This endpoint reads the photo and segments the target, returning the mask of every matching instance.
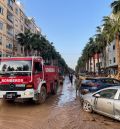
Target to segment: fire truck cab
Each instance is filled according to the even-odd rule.
[[[17,99],[29,99],[34,101],[37,103],[41,103],[45,102],[46,98],[48,93],[56,94],[58,84],[59,72],[59,68],[55,66],[45,65],[43,59],[40,57],[3,57],[5,58],[0,58],[0,98],[3,99],[13,101]]]

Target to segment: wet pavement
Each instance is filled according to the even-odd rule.
[[[75,92],[74,85],[71,85],[68,78],[66,77],[64,84],[64,85],[59,87],[57,95],[53,96],[49,96],[44,104],[38,105],[33,104],[29,103],[18,103],[11,104],[3,102],[0,102],[0,129],[120,129],[120,122],[117,121],[94,113],[95,114],[90,114],[83,111],[80,105],[80,103],[78,97],[75,101]]]

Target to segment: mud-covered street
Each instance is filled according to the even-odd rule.
[[[49,96],[44,104],[40,105],[31,104],[25,103],[18,103],[10,104],[3,102],[0,103],[0,129],[120,129],[120,124],[118,121],[99,115],[95,113],[93,114],[89,114],[83,111],[82,110],[80,104],[79,99],[75,100],[75,93],[74,86],[71,85],[67,77],[64,82],[64,85],[59,88],[58,91],[57,95],[53,96]]]

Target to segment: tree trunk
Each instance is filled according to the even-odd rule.
[[[117,33],[116,36],[116,54],[118,67],[118,73],[120,73],[120,51],[119,38],[119,33]]]
[[[94,71],[93,69],[94,73],[94,77],[95,75],[95,55],[93,55],[93,61]]]
[[[89,59],[87,62],[87,73],[89,70]]]
[[[90,59],[90,74],[92,72],[91,65],[91,56]]]
[[[103,49],[104,57],[104,74],[106,74],[106,46],[104,50]]]
[[[99,57],[100,53],[97,53],[97,58],[98,70],[98,75],[102,74],[101,73],[100,62],[99,61],[100,55]]]

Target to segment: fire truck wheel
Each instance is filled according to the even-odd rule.
[[[46,99],[47,93],[46,94],[46,89],[43,85],[41,88],[40,94],[39,92],[38,97],[37,103],[40,104],[44,103]]]
[[[56,81],[54,84],[54,88],[53,86],[51,92],[54,96],[57,92],[58,83]]]
[[[12,101],[12,99],[10,100],[6,100],[7,103],[14,103],[15,102],[14,98]]]

